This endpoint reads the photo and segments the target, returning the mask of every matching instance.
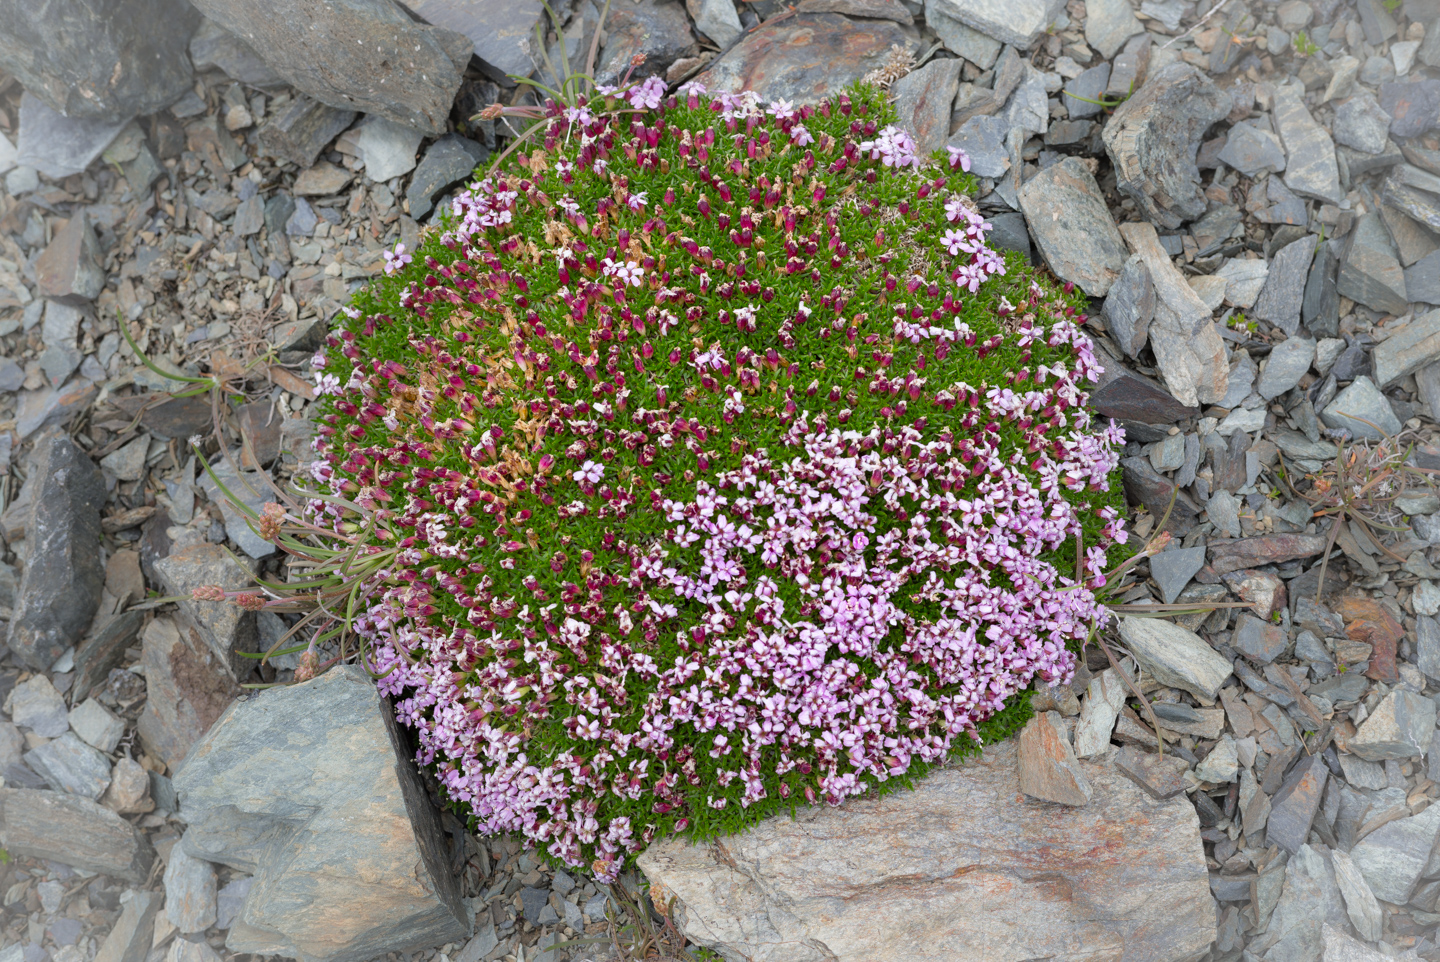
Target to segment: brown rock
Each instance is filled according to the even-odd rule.
[[[218,586],[228,591],[237,591],[253,585],[253,574],[220,545],[206,543],[193,545],[156,562],[155,568],[167,594],[180,597],[179,610],[189,626],[236,678],[243,678],[253,666],[238,653],[255,651],[258,640],[254,614],[228,602],[198,601],[191,596],[195,588],[203,586]]]
[[[1396,658],[1397,643],[1404,637],[1404,630],[1386,607],[1374,599],[1362,596],[1350,595],[1342,598],[1333,607],[1346,623],[1346,635],[1353,641],[1371,644],[1373,649],[1366,677],[1393,685],[1399,680]]]
[[[1308,558],[1321,553],[1325,548],[1326,538],[1317,535],[1273,534],[1224,542],[1212,542],[1209,547],[1211,568],[1218,575],[1241,569],[1257,567],[1264,564],[1276,564],[1291,560]]]
[[[127,757],[122,757],[116,763],[112,771],[110,785],[100,800],[101,804],[119,814],[134,814],[150,812],[155,808],[155,803],[149,796],[149,775],[147,770],[137,762]]]
[[[0,822],[6,842],[5,847],[11,856],[30,856],[54,861],[136,883],[145,883],[156,853],[140,831],[113,812],[90,800],[76,795],[30,789],[7,789],[0,789]]]
[[[1053,710],[1035,715],[1021,732],[1018,741],[1019,784],[1022,792],[1032,797],[1065,805],[1080,806],[1089,803],[1092,792],[1091,786],[1079,766],[1061,715]]]
[[[194,744],[220,716],[238,692],[238,687],[226,667],[192,629],[183,633],[174,621],[161,617],[150,623],[143,633],[143,658],[148,694],[145,708],[138,722],[139,735],[148,750],[173,769],[184,759]]]
[[[1124,775],[1154,797],[1161,800],[1173,798],[1185,792],[1184,772],[1190,767],[1184,760],[1172,755],[1162,755],[1140,751],[1127,744],[1115,756],[1115,767]]]
[[[899,0],[802,0],[795,9],[799,13],[835,13],[855,17],[891,20],[906,25],[914,23],[914,17]]]
[[[740,834],[696,846],[675,839],[654,844],[638,859],[649,880],[677,896],[674,920],[694,942],[755,962],[837,959],[877,962],[1113,959],[1135,962],[1169,962],[1203,954],[1215,936],[1216,919],[1194,808],[1185,799],[1155,800],[1105,762],[1078,762],[1094,791],[1090,805],[1078,808],[1032,801],[1019,792],[1015,742],[991,745],[976,762],[930,773],[911,791],[850,800],[840,808],[801,808],[794,816],[773,817]]]
[[[116,600],[118,608],[122,609],[135,602],[145,600],[145,585],[137,550],[127,548],[115,552],[106,564],[105,588]]]
[[[913,55],[920,47],[915,30],[887,20],[852,21],[838,14],[828,13],[776,17],[751,31],[697,79],[713,91],[755,90],[765,100],[785,99],[798,103],[814,103],[841,92],[844,87],[887,62],[894,44]]]
[[[239,409],[238,418],[244,442],[241,453],[241,468],[245,471],[257,470],[269,466],[280,453],[281,435],[284,418],[274,405],[266,401],[248,403]]]
[[[38,283],[42,293],[51,298],[73,304],[84,304],[96,298],[104,287],[106,276],[103,266],[103,255],[87,214],[82,211],[76,214],[55,234],[51,243],[36,260],[35,269]]]

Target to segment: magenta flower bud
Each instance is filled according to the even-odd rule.
[[[706,196],[702,195],[697,204],[697,211],[703,216],[708,217],[711,212],[711,206]]]

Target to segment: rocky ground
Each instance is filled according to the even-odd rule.
[[[1433,0],[1143,0],[1007,0],[764,0],[614,1],[598,49],[602,81],[626,70],[810,100],[864,76],[886,82],[922,147],[964,146],[999,244],[1036,258],[1095,299],[1088,326],[1108,361],[1093,407],[1128,428],[1124,476],[1139,536],[1172,535],[1168,549],[1138,566],[1126,603],[1240,604],[1163,621],[1126,619],[1115,665],[1096,648],[1071,687],[1045,692],[1013,762],[1029,795],[1093,812],[1100,786],[1113,824],[1164,808],[1197,812],[1210,889],[1175,901],[1172,939],[1145,949],[1153,959],[1440,959],[1440,730],[1440,496],[1419,489],[1396,501],[1383,487],[1406,453],[1379,439],[1401,434],[1414,468],[1440,468],[1440,6]],[[265,21],[242,3],[155,0],[128,40],[0,20],[0,286],[0,613],[10,646],[0,665],[0,798],[8,861],[0,867],[0,962],[204,962],[216,955],[364,959],[502,960],[610,957],[606,947],[553,948],[557,940],[606,935],[607,889],[542,867],[511,839],[476,839],[433,811],[372,688],[337,680],[255,696],[241,685],[290,681],[299,656],[247,660],[286,633],[283,617],[204,602],[160,606],[146,600],[281,573],[278,555],[251,532],[189,452],[197,435],[229,485],[258,506],[308,458],[309,358],[348,293],[383,269],[385,249],[414,241],[449,192],[505,141],[506,128],[471,119],[483,105],[526,97],[504,75],[548,71],[530,39],[540,5],[410,3],[428,27],[375,0],[337,23],[312,15],[331,41],[323,71],[294,23]],[[246,402],[218,417],[207,397],[165,399],[179,384],[139,365],[119,326],[167,371],[219,374]],[[355,845],[339,795],[368,778],[389,833]],[[310,754],[270,752],[268,717],[347,719],[315,732]],[[353,883],[305,913],[288,901],[333,877],[368,879],[400,862],[415,870],[397,883]],[[560,9],[569,51],[588,50],[600,14],[589,1]],[[1123,886],[1142,892],[1170,851],[1139,839]],[[124,77],[126,50],[157,50],[138,87],[85,85],[83,76]],[[389,86],[375,84],[365,42],[409,50]],[[1048,805],[1054,829],[1083,840],[1096,824]],[[385,923],[335,927],[336,904]],[[665,884],[696,899],[698,864]],[[13,55],[25,42],[51,53],[38,65]],[[324,769],[332,757],[364,757],[370,768]],[[1154,704],[1139,714],[1122,673]],[[1001,917],[1017,903],[964,908]],[[863,923],[847,956],[865,958]],[[1348,479],[1332,474],[1342,444]]]

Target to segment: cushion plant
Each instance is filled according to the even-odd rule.
[[[1109,547],[1125,538],[1111,483],[1120,431],[1092,426],[1083,389],[1098,367],[1074,314],[1080,302],[1014,256],[990,250],[963,153],[921,158],[879,92],[864,86],[812,108],[683,86],[674,96],[656,79],[567,107],[549,104],[538,136],[465,192],[417,250],[390,253],[386,276],[359,293],[316,363],[322,396],[315,478],[359,511],[316,500],[317,510],[364,551],[390,552],[355,623],[400,719],[418,732],[419,758],[478,832],[519,831],[555,858],[608,880],[656,834],[729,832],[779,810],[890,788],[1023,723],[1028,685],[1070,679],[1079,642],[1107,616],[1095,594]]]

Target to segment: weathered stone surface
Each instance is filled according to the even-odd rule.
[[[88,799],[52,791],[0,788],[0,826],[3,826],[6,850],[13,856],[25,855],[50,860],[136,883],[145,883],[156,854],[141,832],[118,815]]]
[[[1074,806],[1086,805],[1092,797],[1092,789],[1079,764],[1069,739],[1063,719],[1058,712],[1049,711],[1036,714],[1018,736],[1017,761],[1020,790],[1033,798]]]
[[[1363,875],[1345,851],[1336,848],[1331,854],[1331,861],[1338,886],[1345,901],[1348,915],[1357,932],[1364,938],[1371,941],[1377,941],[1382,937],[1383,915],[1380,906]]]
[[[1052,270],[1063,279],[1073,282],[1089,295],[1097,297],[1107,294],[1126,262],[1125,248],[1093,176],[1079,158],[1067,158],[1039,173],[1024,185],[1018,196],[1031,233]]]
[[[1120,348],[1131,358],[1135,358],[1147,342],[1149,325],[1155,313],[1155,296],[1153,284],[1143,258],[1133,254],[1126,262],[1107,294],[1104,308],[1108,330]]]
[[[1373,96],[1367,92],[1361,92],[1336,109],[1333,131],[1336,142],[1372,155],[1384,152],[1389,137],[1390,115],[1383,110]]]
[[[1380,86],[1379,104],[1393,119],[1390,126],[1390,135],[1398,140],[1418,136],[1434,126],[1440,119],[1440,82],[1430,78],[1384,83]]]
[[[47,668],[83,636],[98,608],[104,576],[100,560],[100,511],[106,499],[105,483],[90,458],[64,435],[43,443],[35,461],[39,483],[26,525],[27,564],[20,584],[20,594],[6,642],[19,661],[36,670]]]
[[[1218,160],[1252,178],[1265,171],[1279,172],[1285,170],[1286,156],[1278,137],[1268,130],[1249,122],[1239,122],[1230,129],[1225,146],[1218,155]]]
[[[1172,548],[1152,557],[1149,563],[1152,578],[1160,588],[1162,600],[1165,604],[1172,604],[1197,572],[1203,567],[1205,560],[1205,552],[1203,544],[1188,548]]]
[[[1226,349],[1212,321],[1210,312],[1162,248],[1154,226],[1143,222],[1120,224],[1120,232],[1133,252],[1143,259],[1150,273],[1157,297],[1156,311],[1150,327],[1151,346],[1168,389],[1175,398],[1187,406],[1214,403],[1225,396],[1229,375]]]
[[[955,962],[992,962],[997,959],[1074,958],[1077,945],[1129,960],[1173,960],[1204,951],[1214,936],[1214,913],[1192,807],[1182,799],[1154,800],[1105,762],[1079,764],[1094,788],[1092,803],[1079,809],[1020,798],[1013,742],[988,747],[977,762],[927,775],[913,791],[851,801],[841,808],[808,808],[705,847],[672,840],[652,846],[639,860],[649,879],[677,896],[675,918],[692,941],[758,962],[835,959],[893,962],[941,958]],[[1095,857],[1098,838],[1106,839],[1104,857]]]
[[[1315,342],[1309,338],[1291,337],[1275,347],[1262,370],[1254,390],[1268,401],[1293,389],[1309,370],[1315,355]]]
[[[1118,188],[1133,200],[1146,218],[1156,224],[1173,229],[1206,213],[1206,202],[1200,190],[1195,158],[1201,139],[1210,125],[1228,115],[1232,100],[1195,67],[1184,63],[1173,63],[1148,77],[1144,85],[1112,114],[1103,131],[1103,141],[1115,167]]]
[[[1087,43],[1107,60],[1113,58],[1130,37],[1143,33],[1144,29],[1127,0],[1088,0],[1084,30]]]
[[[359,126],[355,144],[358,156],[365,164],[365,174],[370,180],[382,183],[408,172],[416,166],[418,148],[423,138],[420,132],[378,117],[371,117]]]
[[[189,49],[191,60],[196,70],[219,69],[229,77],[251,86],[269,88],[284,86],[285,80],[274,72],[250,46],[210,19],[203,16],[190,41]]]
[[[150,949],[155,917],[160,907],[161,897],[156,893],[131,888],[121,896],[122,906],[120,916],[108,934],[95,957],[94,962],[144,962]]]
[[[448,134],[435,142],[427,149],[424,157],[412,176],[406,195],[411,216],[419,220],[432,212],[434,197],[455,184],[471,179],[477,165],[488,155],[486,149],[478,143],[455,134]]]
[[[1114,669],[1108,669],[1090,680],[1074,732],[1074,750],[1077,757],[1088,758],[1100,754],[1108,750],[1112,732],[1126,696],[1126,688],[1123,680]]]
[[[1004,44],[976,30],[945,12],[945,0],[936,0],[926,3],[925,15],[927,24],[932,28],[947,48],[963,58],[986,70],[994,66]]]
[[[330,163],[322,161],[300,172],[294,181],[293,192],[296,196],[323,196],[336,194],[352,180],[353,174]]]
[[[61,178],[84,171],[106,148],[127,123],[126,119],[114,121],[65,117],[37,97],[27,92],[20,99],[20,127],[15,162],[54,178]]]
[[[1133,503],[1142,503],[1157,518],[1170,511],[1169,519],[1164,529],[1175,537],[1182,537],[1193,527],[1199,511],[1194,502],[1173,481],[1155,472],[1147,458],[1131,457],[1121,460],[1122,478],[1127,498]]]
[[[1226,280],[1225,303],[1229,305],[1243,310],[1248,309],[1253,305],[1263,289],[1268,275],[1269,267],[1264,260],[1254,259],[1230,258],[1224,263],[1215,275]]]
[[[179,596],[178,607],[189,628],[194,631],[221,664],[238,678],[250,667],[237,653],[255,651],[258,642],[254,614],[225,601],[204,601],[193,599],[193,590],[202,586],[217,586],[232,592],[253,586],[253,574],[220,545],[202,543],[193,545],[156,562],[155,567],[168,596]]]
[[[1336,273],[1337,262],[1332,244],[1327,242],[1319,245],[1313,259],[1303,294],[1301,318],[1304,325],[1315,337],[1334,338],[1338,331],[1338,296]]]
[[[156,807],[153,799],[149,797],[150,773],[136,761],[122,756],[116,763],[111,772],[111,782],[99,803],[119,814],[133,814],[151,812]]]
[[[54,789],[94,800],[101,796],[110,783],[110,763],[100,752],[83,742],[71,731],[24,754],[24,762]]]
[[[1290,336],[1299,331],[1304,288],[1318,239],[1315,235],[1307,235],[1283,247],[1271,261],[1266,282],[1254,306],[1255,317],[1277,325]]]
[[[604,26],[605,38],[597,60],[594,77],[598,83],[618,84],[621,78],[631,70],[638,57],[638,66],[633,67],[633,78],[642,79],[652,75],[662,75],[675,60],[694,56],[699,50],[683,5],[671,0],[638,0],[621,6],[612,5]]]
[[[1271,811],[1267,822],[1266,839],[1287,851],[1295,854],[1308,838],[1314,818],[1323,798],[1329,773],[1320,755],[1306,755],[1297,762],[1271,801]]]
[[[1283,628],[1247,614],[1240,617],[1232,639],[1235,649],[1258,663],[1269,664],[1285,651],[1289,641],[1288,634]]]
[[[1321,930],[1323,924],[1344,925],[1345,915],[1339,891],[1326,856],[1309,845],[1302,845],[1289,859],[1284,872],[1284,887],[1265,933],[1247,946],[1258,958],[1267,950],[1270,954],[1262,957],[1279,962],[1283,960],[1319,960],[1322,945]]]
[[[0,5],[0,67],[18,78],[28,92],[43,99],[51,108],[73,119],[119,122],[166,107],[187,93],[191,80],[191,66],[186,55],[190,34],[200,18],[185,0],[60,0],[36,5],[16,3]]]
[[[415,22],[396,5],[375,0],[352,0],[346,4],[307,7],[303,14],[283,0],[199,0],[194,6],[260,54],[277,73],[301,91],[333,107],[372,113],[432,135],[444,134],[448,117],[470,50],[457,62],[450,53],[456,48],[454,32]]]
[[[1090,392],[1090,406],[1103,416],[1149,423],[1171,423],[1198,413],[1198,409],[1183,405],[1156,383],[1130,370],[1106,351],[1102,351],[1106,359],[1098,385]]]
[[[1337,287],[1339,294],[1379,311],[1402,315],[1409,309],[1403,270],[1398,260],[1398,253],[1379,213],[1372,210],[1360,218],[1350,235],[1345,254],[1341,259]]]
[[[1063,3],[1056,0],[942,0],[929,0],[926,8],[936,8],[988,36],[1022,50],[1027,50],[1046,32],[1063,9]]]
[[[126,650],[135,642],[145,618],[144,611],[134,610],[120,613],[93,630],[76,650],[74,658],[76,668],[71,690],[72,699],[84,699],[94,687],[104,683],[111,670],[121,664]]]
[[[1275,89],[1273,115],[1277,130],[1287,155],[1287,165],[1283,183],[1298,194],[1337,204],[1343,199],[1333,142],[1326,130],[1315,121],[1304,104],[1302,87],[1298,84],[1288,84]]]
[[[1115,756],[1116,768],[1156,799],[1168,799],[1184,794],[1186,784],[1183,776],[1189,767],[1185,761],[1173,755],[1161,755],[1142,751],[1126,744]]]
[[[1326,923],[1322,926],[1324,962],[1386,962],[1389,957],[1356,940],[1335,926]]]
[[[343,666],[296,686],[268,690],[232,707],[188,757],[173,779],[189,829],[181,843],[191,855],[255,873],[255,880],[226,942],[232,951],[284,955],[312,962],[362,962],[391,951],[408,952],[469,936],[469,924],[447,856],[450,848],[406,749],[401,748],[394,719],[369,677],[359,667]]]
[[[1160,682],[1171,687],[1178,687],[1211,701],[1216,698],[1219,688],[1233,672],[1230,663],[1193,632],[1171,622],[1158,619],[1132,617],[1120,619],[1120,633],[1132,653],[1142,666]]]
[[[469,2],[465,0],[411,0],[404,5],[427,22],[463,35],[473,42],[475,57],[479,58],[486,73],[496,81],[511,83],[507,75],[530,76],[543,59],[535,46],[535,26],[541,22],[548,23],[541,0],[523,0],[502,4]]]
[[[1382,761],[1388,759],[1406,760],[1419,757],[1428,749],[1431,733],[1435,727],[1437,707],[1434,701],[1419,694],[1403,689],[1397,689],[1386,696],[1360,726],[1357,732],[1348,742],[1349,751],[1368,761]]]
[[[1373,831],[1354,846],[1349,854],[1378,899],[1398,905],[1408,902],[1431,857],[1440,834],[1440,806],[1432,805],[1420,814],[1390,822]]]
[[[1404,279],[1407,297],[1413,301],[1433,305],[1440,305],[1440,248],[1413,263],[1412,267],[1404,268]]]
[[[217,916],[216,872],[212,864],[191,855],[186,851],[183,841],[172,848],[163,877],[165,889],[165,908],[167,917],[179,932],[187,934],[201,932],[215,923]]]
[[[93,698],[80,704],[69,713],[68,720],[70,727],[82,741],[101,752],[107,754],[113,752],[124,732],[124,721],[115,715]]]
[[[1440,358],[1440,308],[1415,318],[1392,333],[1383,341],[1376,345],[1372,353],[1372,369],[1375,383],[1384,388]]]
[[[306,168],[314,164],[321,150],[352,123],[356,115],[354,110],[338,108],[308,97],[298,96],[265,121],[258,134],[260,145],[270,155]]]
[[[900,125],[909,132],[915,141],[918,153],[926,155],[943,147],[949,135],[951,107],[958,89],[961,61],[957,59],[933,60],[923,67],[894,82],[890,87]]]
[[[784,99],[797,103],[812,103],[831,96],[885,62],[894,43],[913,54],[919,47],[916,29],[887,20],[854,21],[837,14],[803,14],[770,20],[747,34],[697,78],[711,90],[754,90],[767,100]]]
[[[185,758],[194,744],[220,716],[239,690],[228,668],[192,630],[184,632],[169,618],[158,618],[148,625],[143,634],[143,662],[146,668],[147,701],[138,722],[139,737],[150,751],[173,768]]]
[[[1362,375],[1355,378],[1320,414],[1320,418],[1328,427],[1348,430],[1354,437],[1377,441],[1398,434],[1402,427],[1388,401],[1370,378]]]
[[[696,30],[713,41],[722,49],[726,47],[743,33],[744,28],[739,18],[732,0],[686,0],[686,7],[695,23]],[[912,22],[913,18],[901,8],[907,19],[899,22]],[[834,12],[830,10],[812,10],[808,9],[804,12]]]
[[[106,275],[102,265],[103,255],[88,216],[83,210],[73,215],[55,235],[50,244],[35,262],[35,268],[41,292],[47,297],[68,303],[82,304],[96,298],[104,287]]]
[[[1005,139],[1009,129],[1006,118],[987,115],[969,117],[950,138],[947,144],[964,150],[971,160],[971,173],[979,177],[1000,178],[1010,169],[1011,163]]]
[[[55,738],[66,732],[69,727],[68,713],[63,698],[46,675],[37,674],[15,686],[4,703],[4,709],[15,725],[25,728],[44,738]]]
[[[1239,770],[1237,749],[1233,737],[1227,734],[1213,745],[1210,751],[1195,768],[1195,776],[1202,781],[1220,784],[1234,781]]]

